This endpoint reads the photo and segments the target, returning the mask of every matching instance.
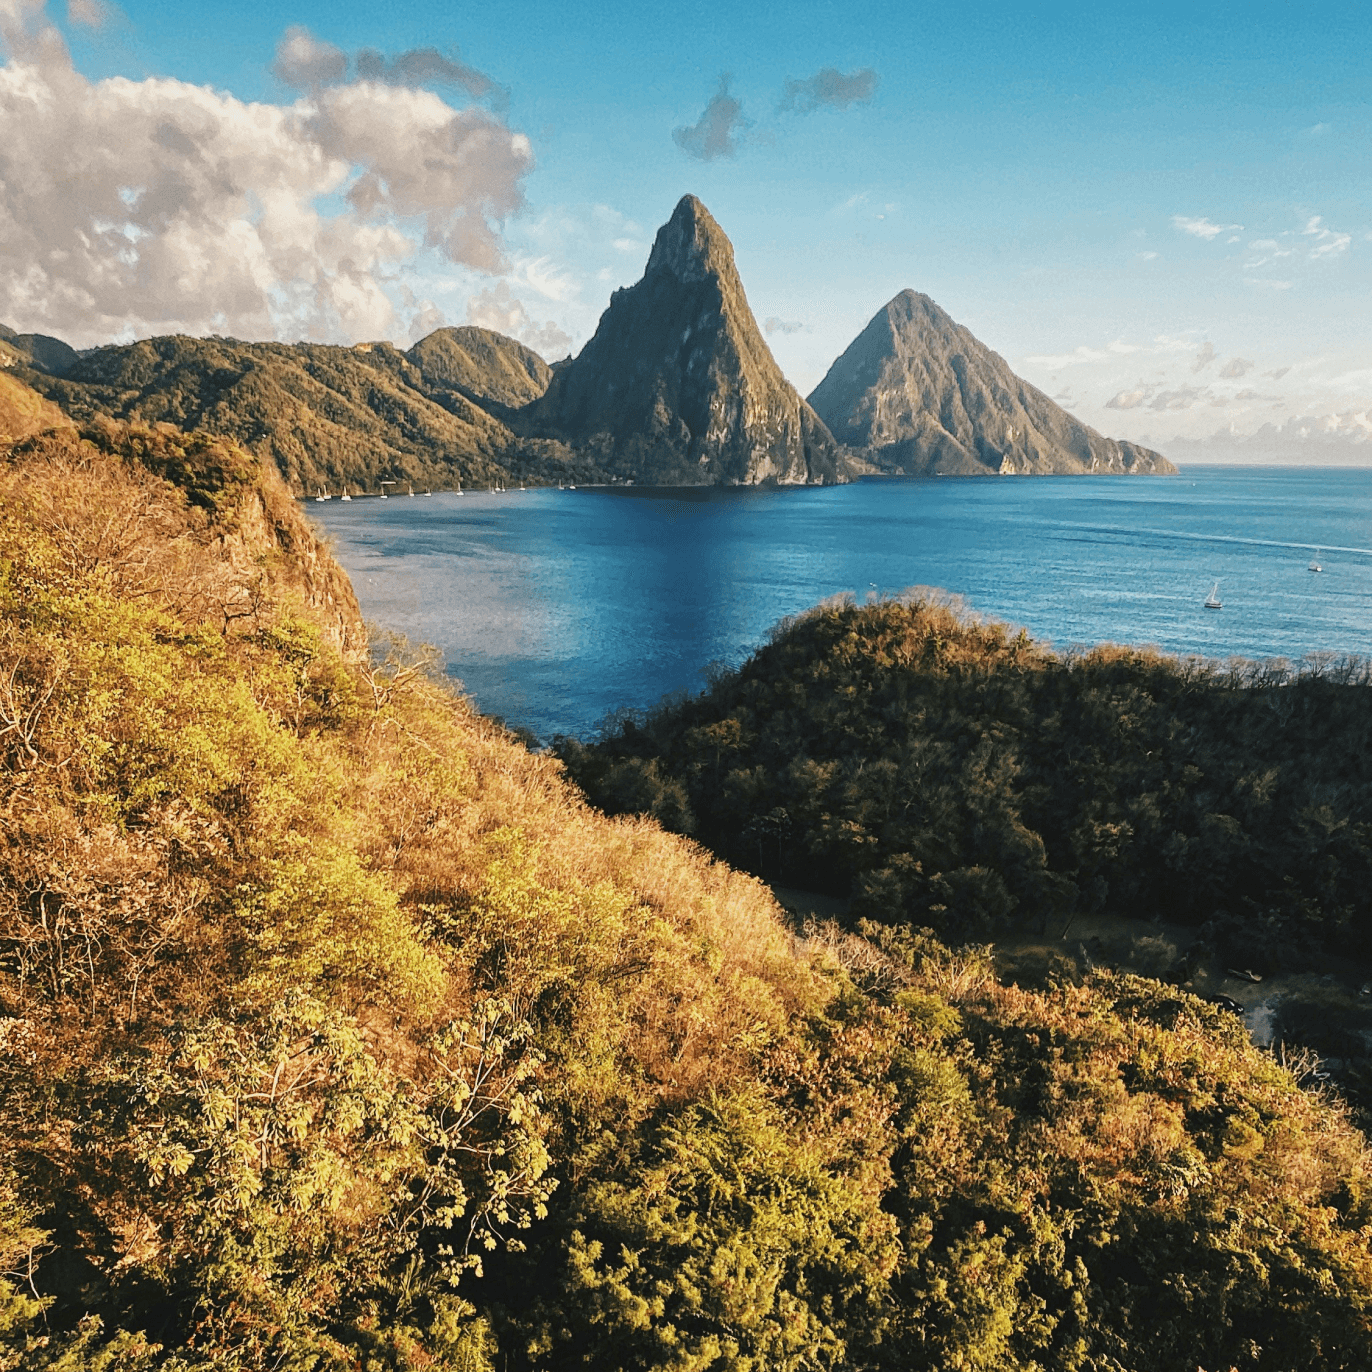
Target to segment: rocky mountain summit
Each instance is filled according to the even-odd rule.
[[[658,234],[640,283],[615,292],[593,338],[569,365],[555,373],[546,393],[526,411],[534,431],[564,440],[612,472],[648,484],[816,484],[837,479],[840,453],[825,425],[785,379],[749,308],[728,238],[697,197],[687,195]]]
[[[1038,389],[1014,374],[1005,362],[925,295],[906,289],[884,306],[837,360],[808,400],[839,441],[863,450],[882,470],[910,474],[1166,473],[1177,470],[1165,457],[1133,443],[1106,438],[1070,415]]]

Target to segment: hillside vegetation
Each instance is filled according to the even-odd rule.
[[[590,796],[610,813],[650,813],[739,865],[793,885],[853,896],[858,913],[931,927],[954,939],[985,938],[1094,912],[1183,922],[1269,971],[1312,944],[1372,959],[1372,672],[1364,661],[1217,665],[1108,646],[1060,657],[1003,626],[962,615],[932,594],[864,606],[833,603],[786,624],[740,670],[721,674],[701,696],[617,720],[594,746],[562,740],[561,753]]]
[[[85,424],[104,416],[142,424],[168,423],[187,431],[205,430],[233,439],[252,454],[273,464],[295,493],[377,491],[382,479],[429,488],[482,485],[534,472],[544,479],[584,479],[595,470],[555,442],[517,437],[497,415],[541,392],[550,373],[541,359],[515,341],[484,329],[441,329],[405,354],[386,342],[348,347],[311,344],[248,343],[218,338],[163,337],[74,354],[44,371],[46,353],[14,358],[17,375]]]
[[[789,931],[765,887],[647,819],[607,819],[586,805],[552,757],[533,755],[429,676],[429,659],[392,643],[365,654],[327,558],[254,460],[228,442],[117,425],[29,437],[0,461],[0,1346],[0,1368],[159,1372],[235,1369],[652,1369],[770,1372],[780,1369],[1357,1369],[1372,1362],[1372,1167],[1341,1110],[1249,1044],[1233,1019],[1176,989],[1126,976],[1024,991],[997,983],[982,950],[952,951],[900,922]]]

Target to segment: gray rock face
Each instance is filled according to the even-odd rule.
[[[557,370],[545,395],[523,413],[533,428],[571,443],[612,473],[650,484],[814,484],[837,479],[839,451],[826,427],[782,375],[752,315],[736,269],[729,240],[699,200],[686,195],[657,236],[642,280],[636,286],[615,292],[593,338],[570,364]]]
[[[808,400],[840,442],[862,449],[883,470],[920,474],[1171,473],[1177,469],[1159,454],[1135,444],[1106,438],[1070,415],[1038,389],[1014,374],[1004,361],[926,296],[906,289],[885,306],[837,360]]]

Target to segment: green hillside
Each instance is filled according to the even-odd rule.
[[[704,694],[645,716],[628,715],[594,746],[563,740],[562,754],[591,796],[611,813],[650,812],[735,863],[793,885],[853,896],[859,912],[932,927],[955,939],[996,937],[1011,928],[1100,911],[1193,924],[1257,966],[1276,966],[1312,944],[1372,960],[1372,678],[1367,661],[1217,666],[1109,646],[1060,657],[1000,624],[979,622],[930,597],[863,606],[834,603],[789,622],[738,671],[721,674]]]
[[[347,586],[269,471],[228,441],[109,424],[30,437],[0,454],[0,1369],[168,1372],[217,1369],[674,1369],[988,1369],[1172,1372],[1178,1367],[1349,1370],[1372,1364],[1372,1167],[1340,1107],[1249,1044],[1232,1017],[1159,982],[1102,974],[1033,991],[997,983],[983,949],[952,950],[892,918],[852,928],[788,928],[766,887],[646,819],[608,819],[587,805],[551,756],[532,754],[435,679],[428,657],[392,643],[363,651]]]
[[[518,437],[482,405],[519,404],[546,384],[547,366],[517,342],[481,329],[440,330],[406,354],[386,342],[354,346],[258,343],[173,336],[91,350],[62,365],[59,374],[41,370],[42,362],[16,368],[22,379],[83,423],[104,416],[142,424],[168,423],[186,431],[203,430],[230,437],[254,455],[272,463],[295,494],[311,494],[320,489],[376,492],[382,479],[434,489],[484,485],[512,478],[587,480],[595,471],[554,441]]]

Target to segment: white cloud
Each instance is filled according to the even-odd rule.
[[[1309,219],[1301,235],[1315,238],[1308,255],[1313,259],[1338,256],[1348,248],[1352,240],[1350,234],[1331,230],[1323,226],[1322,216],[1314,216]]]
[[[1197,373],[1209,366],[1216,358],[1217,352],[1212,343],[1206,340],[1197,351],[1193,360],[1192,367],[1193,373]]]
[[[1172,220],[1174,227],[1185,233],[1211,242],[1222,234],[1230,233],[1237,230],[1241,231],[1244,226],[1236,224],[1215,224],[1205,217],[1195,218],[1179,215],[1173,215]]]
[[[1130,390],[1119,392],[1109,400],[1105,402],[1107,408],[1119,410],[1132,410],[1142,405],[1147,398],[1149,393],[1147,388],[1141,387]]]
[[[538,323],[531,319],[524,304],[514,296],[507,282],[502,281],[469,299],[467,313],[468,322],[516,338],[551,361],[568,354],[572,338],[553,322]]]
[[[1228,362],[1219,373],[1221,379],[1237,379],[1242,377],[1255,365],[1250,361],[1236,356]]]
[[[1265,278],[1258,278],[1244,277],[1244,284],[1274,290],[1284,291],[1292,288],[1294,282]]]
[[[74,70],[59,34],[27,0],[22,14],[0,0],[0,28],[11,56],[0,75],[0,317],[17,327],[59,334],[79,346],[132,335],[175,332],[339,339],[397,336],[409,329],[393,283],[423,246],[449,262],[489,272],[505,266],[501,224],[522,204],[522,180],[533,164],[528,140],[480,107],[454,108],[432,91],[374,82],[320,87],[292,104],[245,103],[221,92],[167,78],[89,80]],[[296,33],[280,49],[300,73],[337,70],[328,48]],[[326,215],[320,201],[344,206]]]
[[[795,321],[788,321],[776,316],[770,316],[765,320],[764,327],[766,334],[770,336],[777,333],[788,335],[804,331],[808,328],[803,322]]]
[[[1160,255],[1157,251],[1149,250],[1137,254],[1139,260],[1146,261],[1151,261],[1157,259]]]

